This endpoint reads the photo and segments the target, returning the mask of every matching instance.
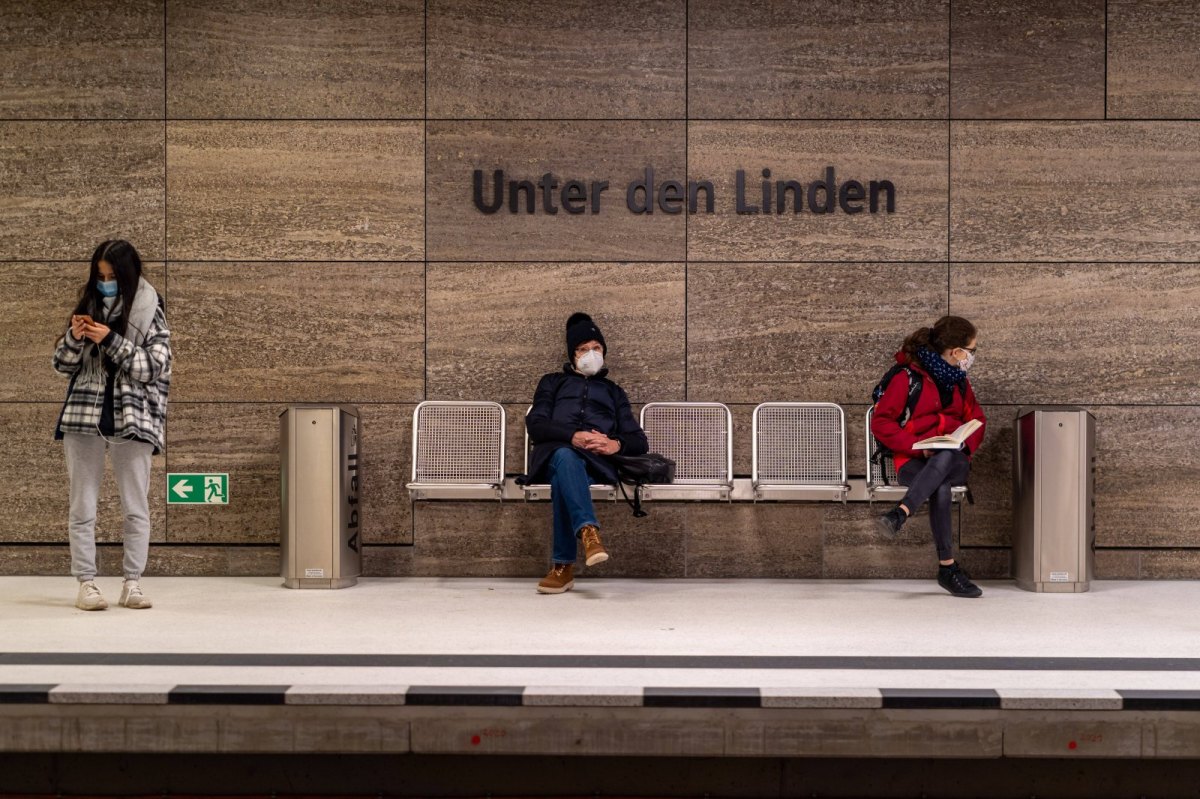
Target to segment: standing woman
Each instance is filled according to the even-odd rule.
[[[148,555],[150,528],[148,495],[152,456],[162,451],[172,356],[163,299],[142,276],[142,262],[133,245],[123,240],[106,240],[92,254],[89,276],[63,335],[57,342],[52,364],[58,372],[70,378],[66,399],[55,430],[55,439],[63,441],[70,486],[69,529],[73,574],[80,583],[76,606],[83,610],[104,610],[109,606],[96,584],[95,522],[98,495],[105,468],[105,450],[109,452],[124,514],[123,588],[118,603],[127,608],[143,609],[152,607],[139,585]]]
[[[914,450],[913,445],[926,438],[951,433],[969,420],[987,421],[966,375],[975,360],[978,333],[972,322],[957,316],[944,316],[931,327],[922,327],[907,338],[894,360],[901,366],[883,389],[872,414],[871,434],[892,452],[899,483],[909,489],[898,505],[877,519],[881,533],[891,538],[897,535],[910,516],[928,500],[930,505],[930,521],[939,561],[938,584],[957,597],[980,597],[982,592],[956,562],[953,554],[951,509],[952,487],[967,483],[971,457],[983,441],[985,428],[981,427],[957,450]]]

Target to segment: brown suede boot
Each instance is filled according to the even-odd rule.
[[[556,564],[544,578],[537,584],[537,592],[544,594],[556,594],[563,593],[571,589],[574,585],[573,574],[573,564]]]
[[[580,537],[583,543],[585,552],[585,564],[589,567],[597,565],[608,560],[609,556],[600,539],[598,527],[589,524],[583,526],[580,530]]]

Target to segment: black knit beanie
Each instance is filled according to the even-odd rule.
[[[580,345],[588,341],[594,340],[599,342],[605,355],[607,354],[607,346],[602,333],[588,314],[580,312],[576,312],[569,317],[566,324],[566,338],[568,361],[573,364],[575,349]]]

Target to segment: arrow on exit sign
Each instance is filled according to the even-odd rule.
[[[191,473],[173,473],[167,475],[167,498],[169,504],[228,504],[228,473],[205,474]]]

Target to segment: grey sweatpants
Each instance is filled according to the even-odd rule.
[[[81,583],[97,576],[95,541],[95,529],[97,502],[105,467],[105,450],[109,451],[124,515],[123,546],[124,551],[123,574],[126,579],[140,579],[147,561],[150,533],[148,493],[153,446],[147,442],[125,439],[107,441],[97,434],[64,433],[63,440],[70,486],[69,532],[73,574]]]

